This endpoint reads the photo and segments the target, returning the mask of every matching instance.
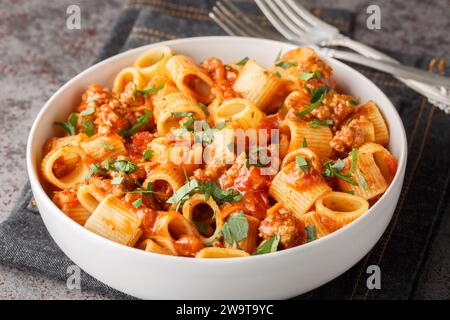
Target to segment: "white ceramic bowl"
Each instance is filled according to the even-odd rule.
[[[388,190],[369,211],[352,223],[328,236],[304,245],[270,254],[251,257],[228,259],[197,259],[154,254],[115,243],[90,232],[74,222],[58,209],[45,192],[39,181],[38,170],[42,155],[42,148],[46,140],[55,134],[53,122],[65,118],[77,104],[82,93],[90,83],[98,83],[111,88],[114,77],[122,68],[132,65],[135,59],[146,49],[163,44],[169,46],[176,52],[186,54],[200,61],[210,56],[215,56],[225,61],[236,61],[248,56],[267,66],[272,64],[280,49],[284,51],[294,48],[289,44],[261,39],[229,37],[201,37],[169,41],[142,47],[122,53],[97,64],[84,71],[65,84],[48,100],[35,121],[29,136],[27,150],[27,166],[32,188],[40,213],[49,232],[64,253],[85,271],[105,284],[135,297],[151,299],[273,299],[293,297],[322,285],[343,273],[355,264],[371,249],[381,236],[390,221],[398,200],[403,181],[406,164],[407,144],[403,124],[393,105],[378,87],[358,72],[346,65],[333,59],[325,59],[333,68],[337,82],[342,90],[351,94],[363,101],[374,100],[381,109],[388,122],[391,136],[389,148],[399,161],[397,173]]]

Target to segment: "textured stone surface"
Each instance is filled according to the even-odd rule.
[[[85,68],[93,61],[95,54],[105,40],[122,5],[120,0],[73,1],[69,0],[49,1],[39,0],[29,1],[12,0],[0,2],[0,134],[2,138],[0,142],[0,221],[6,218],[11,210],[18,192],[27,179],[25,161],[25,149],[27,135],[32,123],[40,108],[58,87]],[[448,34],[450,27],[450,11],[447,0],[436,0],[431,3],[417,0],[408,1],[368,0],[347,0],[335,1],[315,0],[303,2],[315,6],[347,8],[357,13],[357,27],[356,38],[369,44],[405,52],[441,54],[450,53],[450,38]],[[65,284],[31,272],[23,272],[17,269],[0,265],[0,299],[102,299],[107,297],[93,293],[67,289]],[[369,4],[376,4],[380,6],[382,14],[382,30],[370,31],[365,27],[366,9]],[[67,30],[66,25],[66,8],[72,4],[80,4],[82,17],[82,30]],[[442,230],[436,239],[434,250],[446,254],[450,236],[447,228]],[[418,297],[434,297],[429,293],[421,295],[422,291],[426,292],[426,287],[434,284],[433,274],[426,265],[424,275],[426,282],[418,287]],[[435,268],[445,268],[439,261],[434,261]],[[449,223],[444,217],[443,223]],[[439,283],[434,286],[439,290]]]

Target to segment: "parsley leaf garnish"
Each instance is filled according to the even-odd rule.
[[[136,201],[132,202],[132,203],[134,207],[139,208],[142,204],[142,198],[137,199]]]
[[[305,226],[306,234],[307,232],[306,242],[310,242],[316,240],[316,229],[315,225]]]
[[[351,174],[349,173],[343,173],[339,172],[345,167],[345,164],[343,160],[339,159],[335,162],[331,161],[326,162],[323,166],[325,169],[322,175],[326,177],[332,178],[333,177],[337,177],[353,185],[357,185],[357,183],[351,178]]]
[[[328,90],[328,88],[324,87],[318,87],[320,88],[316,88],[310,93],[311,97],[310,101],[311,105],[302,111],[300,112],[295,113],[296,116],[300,117],[309,113],[319,106],[325,97]]]
[[[107,172],[99,168],[101,167],[97,164],[91,164],[90,167],[88,175],[86,176],[86,180],[87,179],[91,178],[93,174],[98,174],[104,176],[108,173]]]
[[[55,124],[59,126],[63,129],[70,135],[76,135],[76,130],[78,119],[78,117],[76,113],[71,113],[68,118],[68,121],[66,122],[55,122]]]
[[[243,66],[248,62],[249,58],[247,57],[244,58],[237,63],[235,64],[238,66]]]
[[[154,153],[152,149],[146,149],[144,152],[142,158],[143,156],[143,160],[147,160],[151,159]]]
[[[333,121],[329,119],[324,119],[326,120],[313,120],[310,125],[311,128],[318,128],[320,126],[331,126],[333,125]]]
[[[275,65],[275,66],[280,67],[284,69],[287,69],[293,66],[297,66],[299,64],[296,62],[282,61],[276,64]]]
[[[359,175],[359,184],[364,188],[362,189],[367,190],[369,187],[367,182],[363,174],[361,172],[361,175]]]
[[[133,95],[134,101],[138,101],[137,100],[136,94],[139,93],[145,97],[146,98],[149,93],[152,94],[154,94],[161,90],[165,87],[165,84],[163,82],[156,87],[152,86],[154,85],[152,84],[147,85],[144,89],[140,90],[137,89],[136,84],[134,88]]]
[[[106,143],[102,143],[104,142],[100,143],[100,145],[104,148],[112,151],[113,149],[114,151],[114,147]]]
[[[303,80],[307,81],[315,77],[319,79],[321,76],[321,72],[318,70],[317,70],[313,72],[302,72],[299,74],[299,78]]]
[[[199,103],[200,108],[202,109],[205,114],[206,115],[208,116],[210,114],[206,105],[202,103]]]
[[[350,153],[351,158],[352,162],[351,167],[349,172],[352,173],[354,173],[356,169],[357,163],[357,157],[358,151],[354,147]]]
[[[224,240],[227,244],[232,245],[236,244],[240,241],[246,238],[248,234],[249,225],[246,217],[242,210],[237,213],[230,216],[224,224],[221,230],[221,234],[224,236]]]
[[[275,252],[278,250],[278,245],[281,238],[279,234],[277,234],[272,236],[266,240],[262,242],[261,243],[256,249],[252,255],[257,255]]]
[[[303,139],[302,146],[304,148],[308,147],[307,141],[305,136]]]
[[[307,160],[302,156],[297,156],[295,159],[297,165],[302,171],[306,171],[310,168],[309,167]]]
[[[352,105],[356,106],[359,104],[357,102],[353,100],[349,100],[349,103]]]
[[[86,109],[81,112],[80,111],[80,116],[84,116],[91,115],[95,112],[95,108],[89,108],[87,109]]]
[[[84,130],[85,134],[90,137],[94,135],[95,133],[94,122],[93,124],[92,120],[88,119],[83,122]]]
[[[139,129],[143,127],[149,123],[151,113],[149,109],[144,109],[144,115],[138,117],[136,122],[131,128],[123,130],[120,134],[123,137],[129,137],[135,134]]]
[[[280,49],[276,57],[274,62],[276,62],[280,60],[281,59],[282,51],[281,49]]]

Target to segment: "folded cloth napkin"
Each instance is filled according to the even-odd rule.
[[[431,244],[440,227],[442,218],[449,209],[450,147],[450,117],[429,104],[425,99],[388,75],[365,68],[354,66],[377,84],[390,98],[399,112],[405,125],[409,145],[408,162],[404,186],[397,209],[386,232],[370,253],[346,273],[318,289],[298,297],[298,299],[402,299],[426,296],[427,292],[416,293],[426,279],[420,276],[428,268],[427,261],[434,259],[446,260],[449,267],[450,258],[445,254],[430,253]],[[186,37],[224,34],[222,30],[209,19],[208,13],[214,2],[206,0],[175,1],[147,0],[131,0],[126,6],[116,22],[110,37],[98,56],[97,62],[121,51],[158,41]],[[26,185],[12,214],[0,227],[0,263],[11,265],[22,269],[35,271],[66,281],[68,277],[67,268],[74,263],[57,247],[47,232],[33,203],[30,187]],[[352,35],[352,14],[348,11],[323,9],[312,10],[322,19],[336,26],[343,32]],[[438,57],[415,57],[408,54],[392,54],[403,63],[424,68],[443,67],[443,60]],[[107,294],[114,298],[129,298],[82,272],[82,290],[93,290]],[[368,275],[366,271],[369,265],[378,265],[381,270],[381,290],[368,290],[366,283]],[[251,1],[237,1],[238,5],[265,26],[271,26]],[[446,279],[450,269],[432,270],[434,279]],[[447,280],[447,287],[440,287],[441,298],[450,298],[450,290]]]

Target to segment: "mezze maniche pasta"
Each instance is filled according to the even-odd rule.
[[[331,68],[309,48],[298,48],[280,55],[268,69],[247,57],[237,62],[225,64],[214,56],[200,63],[185,55],[172,52],[169,47],[157,47],[144,52],[135,63],[117,74],[112,90],[93,83],[88,86],[75,110],[63,121],[54,124],[66,134],[47,140],[40,168],[49,194],[55,203],[67,216],[90,231],[118,243],[158,254],[203,258],[241,257],[269,253],[301,245],[327,235],[357,219],[386,191],[396,172],[397,162],[386,147],[389,140],[389,131],[380,111],[374,101],[358,101],[357,97],[338,92]]]

